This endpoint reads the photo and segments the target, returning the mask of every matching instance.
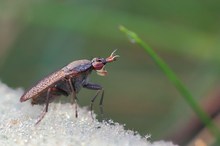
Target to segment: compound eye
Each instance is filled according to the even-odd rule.
[[[98,62],[102,62],[102,60],[100,59],[95,60]]]

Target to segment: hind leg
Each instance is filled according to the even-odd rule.
[[[44,117],[47,112],[48,112],[49,100],[51,89],[50,87],[47,92],[46,100],[46,104],[40,116],[39,116],[37,121],[35,125],[37,125]]]
[[[39,116],[37,121],[35,125],[37,125],[44,117],[48,111],[48,109],[49,103],[56,99],[58,96],[63,95],[67,96],[69,94],[67,93],[63,90],[60,89],[56,87],[51,87],[53,88],[49,88],[47,91],[46,98],[43,102],[44,104],[45,102],[45,106],[40,116]],[[40,101],[42,102],[42,100]]]

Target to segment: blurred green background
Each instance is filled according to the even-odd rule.
[[[220,57],[220,1],[192,0],[179,1],[177,0],[144,0],[134,1],[120,0],[116,1],[104,0],[95,0],[91,1],[79,0],[0,0],[0,79],[5,83],[14,88],[21,87],[25,89],[32,85],[46,75],[60,68],[74,60],[83,59],[91,59],[94,57],[107,57],[114,49],[118,49],[117,53],[121,56],[117,61],[111,64],[107,65],[108,76],[104,77],[97,76],[95,72],[91,76],[91,81],[102,85],[105,90],[104,108],[105,116],[125,125],[126,123],[126,128],[137,131],[143,135],[152,134],[152,140],[163,139],[186,123],[192,114],[191,110],[173,86],[164,75],[152,61],[146,53],[135,44],[131,44],[125,36],[118,29],[118,25],[123,25],[136,32],[155,49],[158,54],[166,61],[188,87],[194,96],[201,100],[205,98],[217,88],[220,87]],[[80,105],[89,105],[90,99],[96,92],[83,89],[78,96]],[[97,99],[96,104],[95,112],[99,113]]]

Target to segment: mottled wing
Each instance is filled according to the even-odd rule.
[[[29,99],[34,98],[35,98],[43,93],[45,93],[48,89],[49,88],[53,86],[66,77],[70,77],[77,76],[77,74],[78,74],[85,71],[91,67],[91,62],[88,60],[83,59],[85,60],[80,60],[74,61],[63,68],[62,69],[55,72],[46,77],[40,81],[34,86],[27,91],[21,96],[20,101],[23,102]]]
[[[27,91],[21,96],[20,101],[23,102],[27,100],[35,97],[40,95],[40,94],[44,92],[50,87],[54,85],[58,82],[65,77],[65,71],[61,69],[61,70],[55,72],[46,77],[40,81],[34,86]]]

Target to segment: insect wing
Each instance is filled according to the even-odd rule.
[[[46,77],[40,81],[34,86],[28,90],[21,96],[20,101],[23,102],[31,98],[33,98],[39,95],[44,92],[50,87],[54,85],[61,80],[64,79],[65,75],[66,75],[65,72],[66,71],[61,70],[57,71]]]

